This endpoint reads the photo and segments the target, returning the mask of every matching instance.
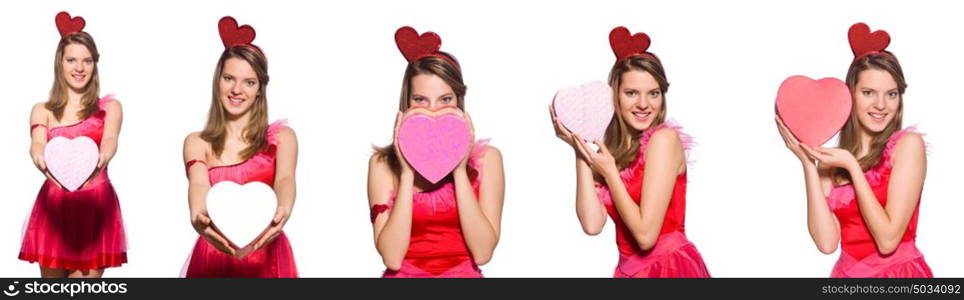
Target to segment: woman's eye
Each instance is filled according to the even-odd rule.
[[[626,95],[630,97],[635,97],[637,93],[636,91],[628,91],[624,93],[626,94]]]
[[[255,82],[253,81],[248,81],[247,80],[246,85],[250,87],[255,86]]]
[[[90,64],[93,63],[93,60],[91,59],[86,59],[85,58],[84,63]]]
[[[424,98],[423,98],[414,98],[413,101],[420,104],[426,101],[425,100]]]
[[[442,102],[445,103],[449,103],[453,100],[452,99],[451,97],[446,97],[442,99]]]
[[[896,98],[898,93],[894,92],[892,92],[887,95],[891,98]]]
[[[868,96],[872,95],[872,92],[870,91],[862,91],[862,92],[864,96]]]
[[[655,91],[651,91],[650,94],[651,97],[657,97],[661,95],[661,91],[657,91],[659,90]]]
[[[72,63],[76,60],[73,58],[69,58],[65,60],[69,63]]]

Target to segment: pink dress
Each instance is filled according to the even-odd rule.
[[[934,277],[921,252],[917,249],[915,242],[920,200],[909,222],[900,243],[895,251],[887,255],[880,254],[860,212],[853,185],[849,184],[833,188],[827,200],[830,207],[840,223],[841,245],[841,255],[833,269],[830,277],[873,277],[894,278],[917,277]],[[882,206],[886,206],[889,181],[893,165],[892,156],[897,141],[907,132],[915,131],[913,127],[894,133],[888,141],[879,163],[864,173],[875,196]]]
[[[89,270],[120,266],[127,261],[125,233],[118,198],[108,177],[107,166],[102,171],[76,191],[71,192],[64,190],[48,179],[43,184],[37,197],[24,232],[19,259],[31,262],[37,262],[41,267],[74,270]],[[108,95],[99,100],[100,111],[80,122],[73,125],[50,128],[47,133],[47,141],[56,137],[75,138],[81,136],[90,137],[99,147],[103,135],[107,104],[113,100],[113,95]],[[34,124],[31,129],[38,126],[47,127],[41,124]]]
[[[239,260],[218,250],[201,237],[197,239],[184,274],[185,277],[297,277],[297,271],[291,246],[286,236],[283,232],[269,244]],[[243,184],[255,181],[259,181],[273,187],[275,171],[275,160],[278,142],[277,133],[286,126],[284,121],[277,121],[268,126],[266,138],[269,144],[268,149],[238,164],[223,166],[208,167],[209,182],[212,186],[221,181],[233,181],[239,184]],[[201,161],[189,161],[185,167],[189,168],[194,163]]]
[[[639,248],[629,228],[625,225],[616,209],[608,186],[597,185],[598,198],[604,204],[609,215],[616,225],[616,240],[619,253],[619,261],[614,273],[615,278],[645,277],[650,278],[683,277],[711,277],[700,254],[692,243],[686,238],[684,229],[685,213],[686,172],[677,176],[671,198],[664,219],[660,234],[654,247],[646,251]],[[683,142],[684,149],[688,150],[692,142],[690,137],[680,131],[680,126],[664,123],[646,130],[640,140],[640,147],[635,160],[631,165],[620,171],[620,175],[630,196],[635,203],[640,204],[645,163],[645,152],[652,135],[660,129],[668,128],[677,132]]]
[[[455,187],[451,175],[442,181],[447,181],[440,187],[432,191],[413,192],[413,207],[412,224],[409,248],[403,261],[402,267],[396,271],[386,270],[382,276],[386,278],[434,278],[448,277],[479,278],[482,274],[472,257],[466,245],[462,234],[456,201]],[[488,147],[486,139],[475,143],[468,162],[470,168],[469,175],[476,197],[479,196],[480,179],[482,175],[482,164],[478,162]],[[371,217],[372,223],[380,213],[384,212],[393,205],[395,197],[394,192],[387,205],[382,204],[373,206]]]

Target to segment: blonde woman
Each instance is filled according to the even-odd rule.
[[[295,199],[295,174],[298,146],[295,133],[280,120],[268,125],[267,87],[268,81],[267,60],[263,52],[249,40],[239,39],[231,33],[239,28],[233,17],[223,17],[219,23],[225,48],[218,62],[213,81],[213,93],[206,126],[203,131],[190,134],[184,141],[184,160],[189,181],[189,206],[192,225],[199,235],[183,275],[187,277],[298,277],[291,245],[282,231],[292,212]],[[277,200],[276,213],[266,229],[251,245],[234,245],[215,226],[216,221],[209,217],[206,204],[207,193],[212,186],[221,181],[232,181],[237,183],[262,182],[274,189]]]
[[[463,82],[459,64],[451,55],[437,50],[441,40],[433,32],[426,32],[420,38],[437,40],[434,50],[412,46],[407,37],[418,37],[414,29],[402,26],[396,33],[396,42],[409,63],[405,72],[395,128],[395,143],[386,147],[376,149],[369,166],[368,191],[376,247],[386,267],[383,277],[483,277],[478,267],[491,259],[499,239],[504,189],[501,153],[485,140],[475,141],[456,168],[445,179],[433,184],[414,171],[399,151],[397,141],[399,122],[405,118],[412,108],[435,110],[447,109],[464,112],[466,87]],[[461,114],[470,125],[471,121],[467,114]]]
[[[91,35],[83,31],[85,21],[80,17],[71,18],[67,12],[61,12],[55,18],[61,37],[55,56],[55,74],[49,100],[35,105],[30,118],[32,142],[30,152],[35,165],[47,178],[40,190],[25,230],[19,259],[39,263],[42,277],[102,277],[105,268],[118,266],[127,262],[126,239],[118,198],[108,176],[107,167],[117,150],[122,114],[120,103],[110,95],[100,97],[98,67],[99,53]],[[89,139],[97,145],[99,154],[96,168],[88,180],[74,190],[68,190],[51,175],[44,152],[48,141],[58,137],[69,139]]]
[[[922,136],[911,128],[902,129],[903,95],[907,86],[900,64],[893,54],[885,50],[886,44],[876,48],[862,47],[864,37],[870,34],[869,27],[861,22],[851,26],[849,37],[855,57],[847,72],[846,82],[852,92],[853,110],[840,135],[839,148],[822,148],[818,145],[806,145],[799,142],[777,116],[776,122],[786,145],[802,163],[808,200],[808,225],[811,236],[820,252],[831,255],[840,245],[843,250],[831,274],[832,277],[933,277],[932,272],[915,244],[920,198],[926,171],[926,152]]]
[[[576,210],[583,229],[588,235],[596,235],[601,232],[608,214],[615,224],[619,261],[613,277],[710,277],[698,249],[685,237],[685,209],[687,174],[685,151],[689,148],[690,138],[680,131],[680,127],[666,121],[666,94],[669,85],[662,63],[654,54],[647,52],[650,38],[641,32],[632,37],[626,27],[617,27],[610,32],[610,41],[617,59],[610,72],[609,83],[613,92],[614,113],[603,141],[592,141],[599,147],[598,151],[592,149],[582,138],[565,128],[550,108],[557,136],[574,149],[577,178]],[[633,37],[647,41],[640,47],[632,47],[629,42]]]

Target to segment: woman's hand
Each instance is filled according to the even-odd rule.
[[[575,139],[575,135],[569,130],[559,121],[555,112],[552,106],[550,104],[549,109],[550,115],[557,138],[558,138],[570,146],[577,153],[579,153],[576,143]]]
[[[191,211],[191,223],[197,233],[211,245],[215,247],[218,250],[230,256],[236,256],[237,252],[230,242],[214,227],[206,210],[201,211]]]
[[[790,131],[779,116],[780,115],[775,115],[775,121],[780,134],[784,141],[786,146],[802,163],[807,164],[814,164],[814,159],[803,149],[803,145]]]
[[[34,164],[37,169],[43,173],[47,173],[47,167],[45,163],[44,153],[37,153],[32,155],[32,159]]]
[[[99,170],[103,169],[108,163],[110,161],[111,157],[112,156],[107,153],[103,153],[103,152],[99,154],[99,157],[96,169]]]
[[[32,157],[34,164],[38,169],[47,179],[47,180],[51,182],[60,189],[63,190],[63,186],[52,176],[46,166],[44,158],[44,154],[42,153],[33,154]]]
[[[593,151],[588,144],[584,142],[583,138],[577,135],[573,135],[576,142],[578,152],[586,161],[594,173],[599,174],[605,178],[608,178],[609,176],[618,175],[619,171],[614,158],[604,143],[598,140],[593,142],[599,147],[599,151]]]
[[[258,250],[271,243],[282,231],[290,216],[292,209],[291,207],[282,206],[278,206],[275,214],[270,225],[253,244],[241,250],[238,254],[239,256],[243,256],[247,254]]]
[[[854,156],[847,150],[836,148],[810,147],[801,143],[802,149],[813,159],[819,162],[820,166],[826,166],[836,168],[842,168],[851,171],[858,171],[858,174],[862,172],[858,162]]]
[[[460,162],[456,169],[457,170],[463,170],[467,171],[467,167],[474,145],[475,140],[474,129],[474,125],[472,122],[471,118],[468,113],[463,113],[464,118],[466,122],[469,127],[469,134],[470,132],[469,141],[469,145],[463,158]]]
[[[395,152],[396,158],[400,166],[401,175],[409,176],[410,177],[414,174],[413,170],[407,162],[404,157],[400,149],[399,141],[398,136],[401,123],[409,114],[409,113],[398,112],[396,116],[396,120],[393,132],[393,144]]]

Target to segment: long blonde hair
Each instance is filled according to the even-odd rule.
[[[84,45],[91,54],[94,64],[93,70],[90,75],[91,77],[86,86],[81,99],[81,105],[84,108],[77,112],[77,116],[82,120],[100,111],[99,103],[99,78],[97,64],[99,60],[99,53],[92,37],[85,32],[80,32],[66,36],[60,40],[56,50],[54,66],[54,76],[55,76],[48,100],[44,105],[46,109],[50,110],[58,121],[62,119],[68,100],[67,92],[70,88],[64,76],[63,62],[65,49],[68,45],[75,44]]]
[[[864,56],[854,61],[849,68],[846,78],[846,83],[850,89],[856,105],[856,87],[859,75],[863,71],[874,69],[888,72],[896,82],[899,95],[899,104],[893,119],[882,131],[871,138],[870,147],[866,155],[858,159],[861,169],[865,171],[878,164],[883,155],[887,143],[891,136],[902,128],[903,96],[907,86],[900,64],[892,54],[873,54]],[[862,126],[858,118],[857,109],[852,109],[851,115],[841,131],[839,139],[839,147],[848,151],[857,157],[863,149],[859,139]],[[849,172],[842,168],[838,168],[833,171],[833,180],[835,184],[843,184],[851,179]]]
[[[649,73],[657,82],[661,91],[662,102],[661,109],[653,119],[650,128],[660,125],[664,122],[667,108],[665,95],[669,88],[669,84],[663,66],[657,57],[638,55],[618,62],[613,66],[609,75],[609,84],[612,89],[614,110],[614,114],[605,133],[604,143],[615,159],[617,167],[621,170],[633,163],[639,150],[639,142],[642,132],[636,132],[623,118],[619,111],[620,105],[619,95],[622,75],[630,71],[639,71]]]
[[[463,81],[462,73],[459,67],[440,57],[434,56],[427,56],[409,64],[406,69],[404,75],[399,100],[398,108],[400,112],[404,112],[410,108],[410,102],[412,87],[412,78],[417,75],[424,74],[434,75],[439,77],[451,87],[457,98],[457,107],[464,111],[465,109],[465,97],[467,88]],[[396,174],[400,172],[400,163],[397,158],[395,151],[394,143],[381,147],[373,147],[376,156],[380,159],[386,159],[390,167]],[[439,51],[440,54],[450,58],[453,62],[458,63],[454,56],[444,52]]]
[[[229,58],[236,58],[246,61],[256,73],[259,82],[258,93],[249,111],[250,115],[249,122],[240,134],[249,145],[239,153],[240,157],[245,160],[261,152],[267,147],[266,132],[268,125],[268,109],[266,100],[267,86],[269,79],[267,71],[267,59],[259,50],[246,46],[234,46],[224,50],[218,62],[214,75],[212,86],[212,98],[207,121],[204,129],[201,133],[201,138],[210,144],[215,155],[220,157],[224,149],[226,135],[227,113],[220,99],[220,92],[219,83],[225,63]]]

